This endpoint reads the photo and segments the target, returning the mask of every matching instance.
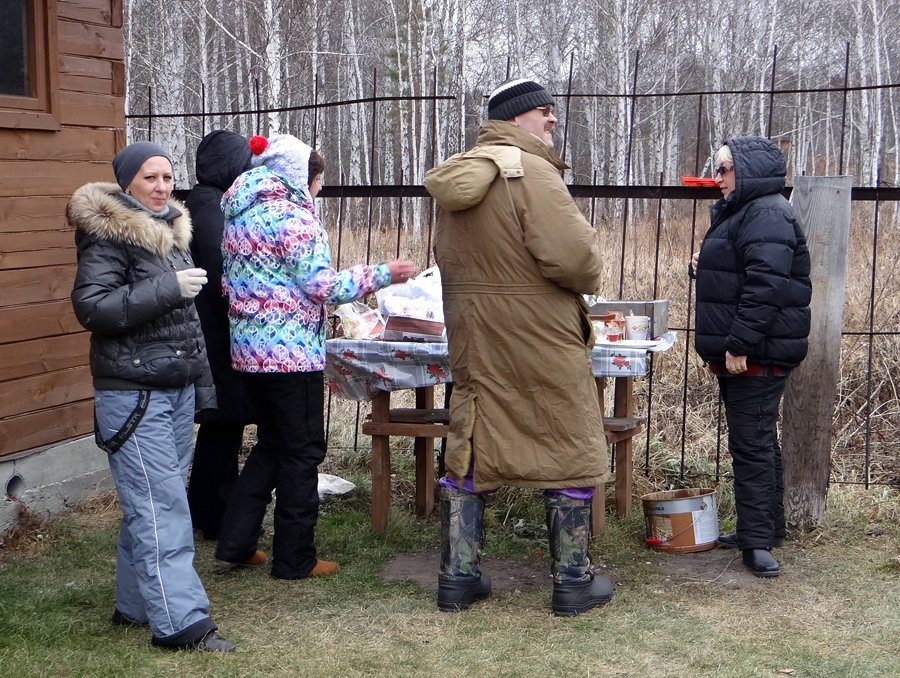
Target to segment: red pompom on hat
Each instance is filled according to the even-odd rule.
[[[269,144],[268,140],[264,136],[254,135],[249,141],[249,148],[254,155],[261,155],[265,151]]]
[[[309,160],[312,148],[291,134],[274,134],[268,138],[254,135],[249,142],[249,147],[253,154],[251,162],[254,167],[265,166],[273,173],[285,180],[298,192],[308,191],[309,165]]]

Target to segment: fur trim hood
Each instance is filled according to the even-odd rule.
[[[78,230],[97,237],[140,247],[164,257],[169,255],[173,249],[187,250],[191,239],[192,229],[190,215],[183,203],[172,198],[168,200],[169,214],[162,220],[145,211],[129,206],[119,197],[120,187],[114,183],[97,182],[87,184],[76,190],[67,207],[66,214],[69,223]]]

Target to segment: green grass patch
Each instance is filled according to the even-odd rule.
[[[436,547],[440,537],[437,512],[424,520],[395,505],[384,535],[371,534],[365,488],[323,501],[318,534],[320,553],[341,563],[335,576],[291,582],[271,579],[267,567],[224,572],[214,563],[212,542],[197,541],[196,565],[212,602],[212,613],[223,634],[238,644],[237,652],[227,655],[164,651],[150,647],[148,630],[116,627],[108,623],[114,604],[115,551],[118,510],[113,503],[99,513],[76,512],[45,526],[42,538],[6,557],[0,569],[0,673],[21,678],[126,676],[137,678],[184,676],[249,677],[340,676],[572,676],[729,677],[780,676],[865,678],[900,675],[896,642],[900,619],[896,523],[869,517],[875,505],[886,515],[883,496],[849,496],[848,490],[832,490],[825,526],[812,533],[791,536],[786,547],[777,552],[784,574],[775,580],[753,580],[743,588],[724,584],[725,578],[672,567],[687,562],[684,556],[655,553],[644,546],[640,505],[626,517],[607,516],[607,528],[593,543],[594,564],[614,580],[617,595],[609,605],[572,619],[554,618],[549,610],[550,585],[499,592],[462,614],[438,613],[433,594],[409,582],[383,582],[379,567],[398,553]],[[509,489],[488,498],[486,548],[490,556],[527,559],[546,553],[546,534],[542,532],[543,504],[540,493]],[[271,512],[261,547],[271,546]],[[693,554],[697,563],[721,553]]]

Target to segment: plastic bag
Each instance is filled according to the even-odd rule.
[[[379,309],[383,316],[397,315],[434,321],[444,323],[443,311],[441,282],[439,270],[436,266],[427,269],[405,283],[392,285],[376,292]]]
[[[373,309],[358,300],[338,306],[335,311],[341,321],[344,337],[350,339],[368,339],[377,338],[383,330],[384,320],[377,309]]]
[[[325,473],[318,473],[318,492],[320,500],[327,495],[338,495],[347,493],[355,489],[355,484],[350,481],[344,479],[337,476]]]

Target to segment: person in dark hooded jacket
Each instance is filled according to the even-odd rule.
[[[206,343],[218,404],[217,410],[204,410],[200,419],[188,489],[188,499],[193,525],[207,539],[217,539],[228,500],[238,476],[238,459],[243,440],[244,426],[252,422],[248,397],[240,374],[231,368],[228,316],[228,302],[222,291],[223,258],[222,251],[224,216],[220,204],[223,194],[241,173],[251,168],[251,155],[246,138],[229,130],[215,130],[206,135],[198,146],[196,154],[196,183],[185,201],[193,220],[192,256],[196,264],[208,272],[209,283],[200,291],[195,301]]]
[[[810,257],[804,236],[787,201],[781,193],[785,185],[786,167],[782,152],[768,139],[750,136],[731,139],[715,153],[716,180],[724,196],[710,207],[711,223],[698,252],[694,253],[689,271],[696,281],[695,349],[717,378],[726,413],[729,452],[732,456],[737,524],[736,533],[719,537],[719,544],[741,550],[743,561],[755,576],[770,577],[779,575],[779,566],[770,549],[782,544],[785,534],[781,451],[777,437],[778,408],[789,372],[806,357],[810,324]]]

